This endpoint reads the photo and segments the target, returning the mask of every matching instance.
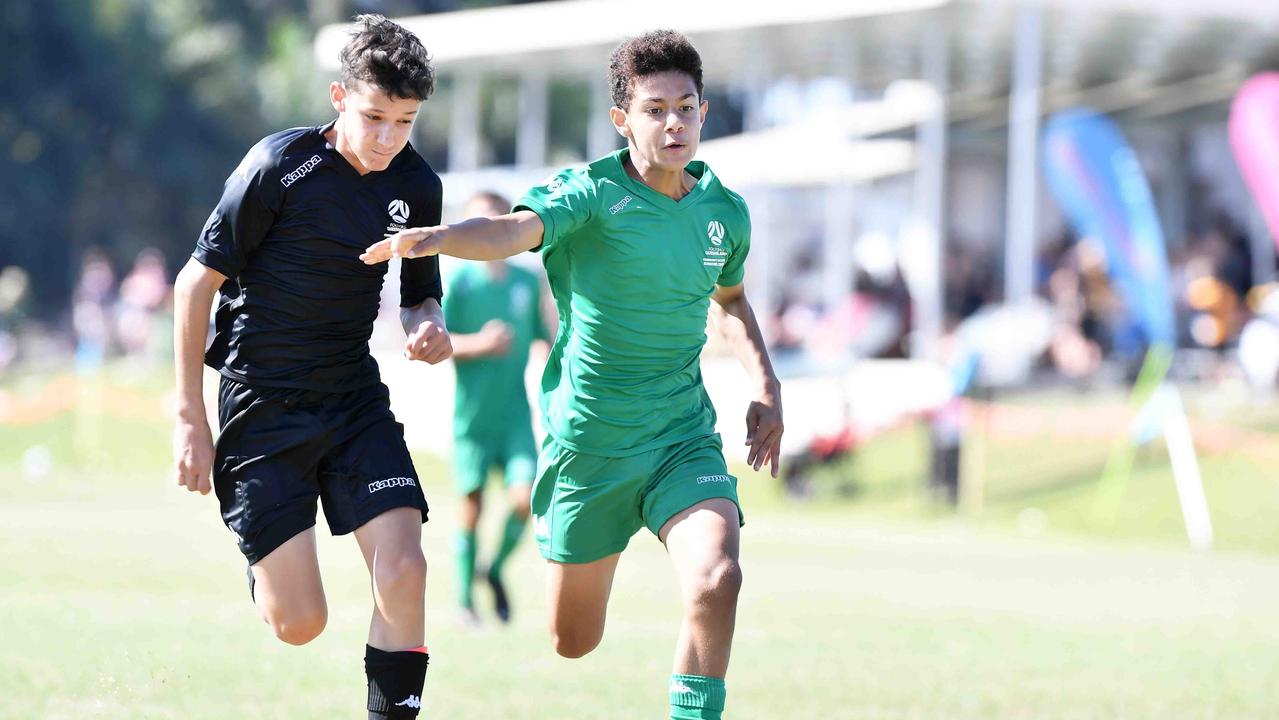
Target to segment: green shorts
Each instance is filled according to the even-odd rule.
[[[589,563],[625,549],[631,537],[643,526],[656,535],[670,518],[695,504],[713,498],[727,498],[738,506],[739,522],[744,523],[736,491],[737,478],[728,474],[718,434],[697,438],[627,457],[606,457],[573,452],[547,435],[538,459],[538,469],[531,500],[534,530],[539,550],[545,559],[567,563]]]
[[[527,428],[523,431],[513,431],[507,439],[487,439],[455,438],[452,462],[455,487],[459,494],[466,495],[482,489],[486,483],[490,469],[497,468],[503,471],[504,483],[506,487],[531,484],[536,473],[537,451],[531,428]]]

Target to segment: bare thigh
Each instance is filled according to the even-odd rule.
[[[318,635],[327,620],[327,608],[317,556],[315,528],[312,527],[294,536],[252,566],[254,581],[254,599],[263,618],[283,641],[295,644],[304,643]]]
[[[548,560],[548,597],[550,632],[557,651],[567,657],[580,657],[595,648],[602,637],[606,616],[607,606],[620,552],[589,563],[561,563]]]

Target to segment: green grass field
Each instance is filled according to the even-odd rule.
[[[987,494],[981,514],[953,516],[928,506],[920,487],[922,434],[908,427],[873,443],[837,473],[856,479],[851,500],[827,492],[808,506],[784,502],[771,479],[743,471],[745,574],[726,716],[733,718],[1262,718],[1279,716],[1279,548],[1271,515],[1279,496],[1261,462],[1237,451],[1205,454],[1201,461],[1222,549],[1208,555],[1187,551],[1164,455],[1150,450],[1140,459],[1115,526],[1095,527],[1086,511],[1106,447],[1051,438],[986,439]],[[160,397],[168,374],[77,386],[73,409],[53,409],[34,420],[0,425],[0,718],[363,718],[361,655],[370,606],[365,573],[352,540],[320,537],[330,603],[330,625],[318,641],[299,649],[275,642],[250,605],[240,557],[211,497],[189,496],[168,478],[169,433]],[[510,565],[518,617],[510,628],[465,632],[453,626],[450,541],[454,508],[443,463],[425,456],[418,463],[433,510],[425,541],[428,560],[428,639],[433,656],[422,716],[452,719],[661,718],[665,711],[665,688],[679,610],[673,578],[657,541],[638,534],[621,562],[606,637],[599,650],[576,662],[555,657],[545,635],[541,560],[527,542]],[[10,397],[36,397],[50,387],[48,377],[4,385]],[[1030,507],[1044,520],[1030,528],[1022,521]],[[52,467],[42,475],[40,458],[40,445]],[[1264,412],[1251,428],[1274,422]]]

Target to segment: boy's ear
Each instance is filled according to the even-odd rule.
[[[622,136],[628,139],[631,139],[631,133],[629,128],[626,123],[626,112],[615,106],[610,109],[610,118],[616,131]]]
[[[330,97],[331,103],[335,110],[340,113],[345,111],[345,106],[346,90],[340,82],[335,81],[330,84]]]

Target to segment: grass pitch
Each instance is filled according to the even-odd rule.
[[[1209,454],[1203,462],[1210,498],[1253,497],[1252,519],[1234,510],[1225,551],[1200,556],[1184,549],[1176,533],[1176,510],[1158,497],[1172,488],[1156,457],[1141,465],[1126,494],[1124,512],[1147,522],[1096,534],[1069,509],[1084,503],[1098,452],[1044,437],[992,444],[992,489],[986,511],[977,518],[939,516],[918,498],[919,436],[908,429],[869,446],[847,469],[859,478],[856,499],[794,506],[779,498],[770,478],[740,472],[746,512],[743,553],[745,574],[726,716],[732,718],[1260,718],[1276,716],[1279,698],[1279,557],[1271,553],[1270,479],[1249,476],[1233,453]],[[362,718],[364,688],[360,661],[370,608],[367,581],[354,541],[320,534],[331,622],[319,640],[299,649],[276,642],[255,615],[232,536],[218,522],[216,502],[173,487],[168,474],[169,432],[162,406],[163,377],[82,387],[74,405],[0,428],[0,718]],[[679,612],[674,580],[660,545],[642,532],[621,561],[605,640],[599,650],[576,662],[555,657],[545,633],[542,564],[527,540],[509,564],[516,614],[513,626],[466,633],[453,625],[450,543],[454,510],[444,463],[424,456],[418,460],[433,514],[424,537],[428,559],[428,641],[433,651],[422,716],[451,719],[661,718],[665,712],[667,679]],[[1034,461],[1056,480],[1016,484],[1012,464]],[[1030,506],[1049,519],[1034,538],[1021,531],[1016,519]],[[493,548],[499,513],[490,512],[480,554]],[[33,392],[10,387],[11,398]]]

